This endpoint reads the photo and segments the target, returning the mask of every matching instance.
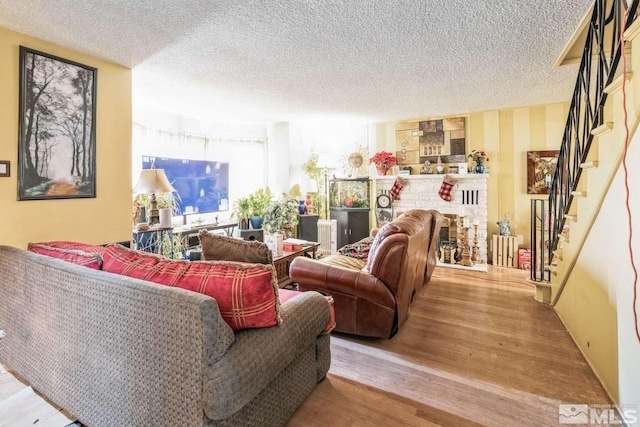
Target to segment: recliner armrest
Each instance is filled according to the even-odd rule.
[[[389,305],[390,297],[395,300],[394,296],[386,284],[374,276],[363,270],[355,270],[324,263],[310,258],[298,257],[291,262],[289,274],[292,280],[306,288],[310,288],[328,293],[337,292],[363,298],[384,305]]]

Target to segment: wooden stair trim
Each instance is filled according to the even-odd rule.
[[[624,38],[626,42],[632,41],[639,33],[640,35],[640,21],[636,19],[625,31],[624,34]]]
[[[587,192],[585,191],[572,191],[571,194],[572,196],[577,197],[583,198],[587,196]]]
[[[563,260],[563,250],[561,249],[557,249],[551,253],[561,261]]]
[[[621,73],[621,75],[615,78],[610,85],[609,85],[604,88],[604,92],[608,94],[611,94],[621,90],[622,86],[623,76]],[[623,75],[626,77],[627,84],[630,82],[633,76],[633,72],[627,72]]]
[[[591,130],[591,134],[595,136],[600,136],[606,133],[611,131],[613,127],[613,122],[606,122],[601,125]]]
[[[573,222],[577,222],[577,215],[573,214],[566,214],[565,213],[564,218]]]
[[[586,162],[581,164],[580,167],[580,168],[585,169],[590,169],[597,168],[599,163],[598,162],[597,160],[593,160],[593,161]]]

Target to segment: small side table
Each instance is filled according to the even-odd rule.
[[[133,249],[164,255],[165,236],[167,238],[169,245],[168,257],[172,259],[174,254],[173,235],[173,227],[151,227],[146,230],[133,230]]]

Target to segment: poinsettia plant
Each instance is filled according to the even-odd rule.
[[[487,160],[487,162],[490,160],[486,152],[482,151],[473,150],[469,155],[468,157],[473,159],[476,163],[480,164]]]
[[[389,169],[397,163],[397,158],[393,154],[389,152],[382,151],[377,153],[369,159],[369,163],[374,163],[377,168]]]

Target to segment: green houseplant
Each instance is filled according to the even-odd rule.
[[[239,229],[244,230],[249,229],[249,219],[251,215],[251,206],[249,196],[244,198],[240,198],[235,201],[233,207],[233,211],[230,217],[236,217],[239,221]]]
[[[299,203],[297,199],[290,197],[286,197],[275,202],[270,206],[267,213],[264,218],[263,226],[268,233],[284,233],[287,238],[292,236],[294,226],[298,224]]]
[[[139,194],[133,197],[133,226],[135,227],[138,221],[148,222],[149,218],[148,219],[150,208],[151,194]],[[174,215],[180,213],[180,209],[178,195],[170,192],[165,193],[156,193],[157,209],[170,208]],[[144,207],[144,217],[142,214],[142,210]]]
[[[161,249],[160,254],[172,259],[182,259],[186,254],[188,248],[186,242],[180,239],[175,239],[170,240],[169,234],[163,234],[161,243],[159,242],[153,245],[158,245]],[[140,220],[147,223],[150,207],[151,194],[140,194],[134,197],[134,209],[133,222],[134,228]],[[179,196],[170,192],[165,193],[156,193],[156,201],[158,209],[170,208],[173,214],[180,213]],[[145,211],[144,217],[141,217],[141,211],[143,207]]]
[[[249,201],[251,208],[251,214],[250,218],[251,224],[254,229],[258,229],[262,227],[264,217],[268,212],[270,206],[273,200],[273,195],[268,187],[265,189],[260,189],[256,191],[249,196]]]

